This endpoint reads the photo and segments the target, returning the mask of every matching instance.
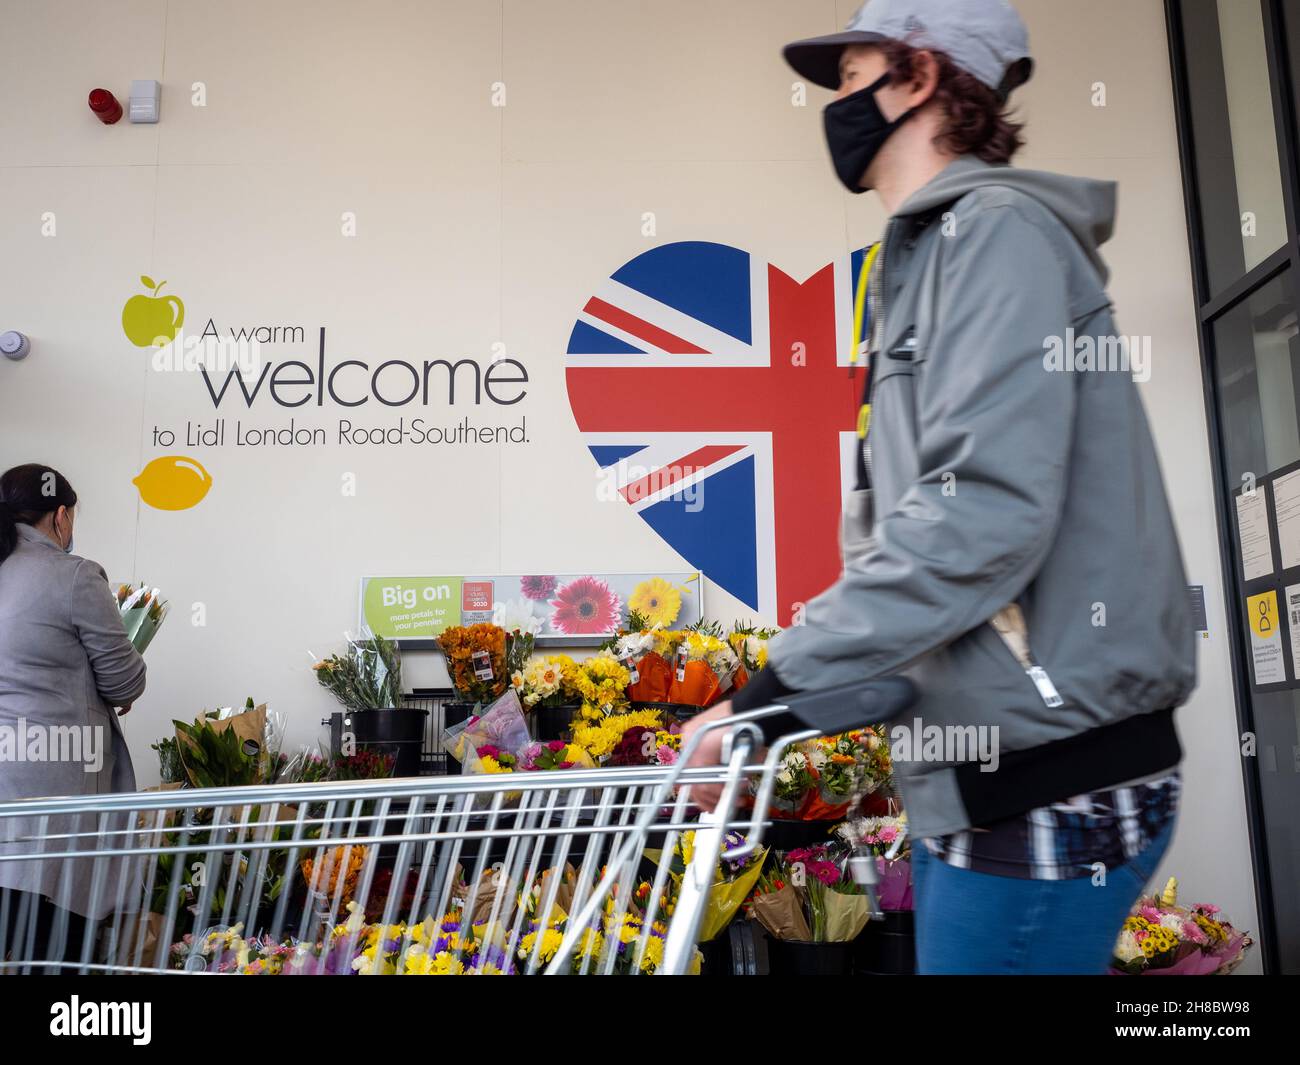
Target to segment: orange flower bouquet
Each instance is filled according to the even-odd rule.
[[[644,629],[626,632],[608,645],[609,651],[629,672],[628,699],[637,704],[667,704],[703,708],[717,701],[731,687],[739,662],[736,653],[717,626],[704,624],[687,630]]]
[[[704,708],[712,705],[730,688],[739,663],[736,654],[729,644],[716,633],[700,629],[669,635],[677,637],[670,661],[673,671],[668,694],[668,702]]]
[[[627,689],[628,699],[635,702],[662,703],[667,702],[672,678],[672,670],[668,662],[656,647],[663,633],[658,630],[631,631],[619,637],[612,650],[613,655],[628,669],[631,679]]]
[[[490,702],[499,697],[510,684],[506,661],[506,631],[499,626],[483,623],[473,625],[448,627],[439,635],[438,642],[446,658],[448,671],[458,699],[464,702],[478,704]]]
[[[359,880],[368,854],[368,848],[363,845],[336,846],[321,855],[319,864],[312,858],[301,860],[300,867],[302,877],[311,890],[331,898],[338,898],[340,906],[355,899]]]

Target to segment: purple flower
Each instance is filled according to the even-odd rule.
[[[531,600],[538,601],[549,600],[555,592],[557,585],[557,578],[553,575],[535,575],[531,576],[524,576],[521,581],[521,591],[523,596]]]
[[[478,952],[467,959],[465,963],[467,972],[484,969],[490,966],[507,975],[513,975],[515,970],[512,962],[502,948],[492,945],[486,945]]]

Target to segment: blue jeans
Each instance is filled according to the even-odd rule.
[[[920,840],[912,848],[918,972],[924,974],[1105,974],[1114,944],[1133,903],[1140,896],[1169,845],[1175,822],[1171,823],[1126,865],[1108,871],[1105,886],[1094,886],[1092,877],[1053,881],[1018,879],[952,867],[931,855]]]

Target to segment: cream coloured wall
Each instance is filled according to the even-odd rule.
[[[192,0],[0,0],[0,328],[27,331],[35,348],[26,363],[0,365],[0,466],[40,460],[64,469],[82,494],[77,546],[119,578],[146,577],[172,595],[178,610],[150,654],[150,689],[126,721],[143,782],[156,776],[149,745],[177,717],[253,695],[290,715],[294,740],[313,741],[330,704],[312,681],[308,655],[328,652],[355,623],[356,579],[364,572],[508,572],[682,568],[682,560],[625,508],[596,502],[594,473],[565,401],[561,354],[577,311],[610,270],[659,242],[710,239],[748,249],[800,279],[878,235],[884,219],[874,198],[843,195],[824,157],[815,88],[804,107],[792,106],[792,77],[778,57],[781,42],[842,27],[853,11],[849,0],[547,0],[543,2],[239,0],[218,5]],[[1242,927],[1257,927],[1246,838],[1184,220],[1161,4],[1156,0],[1021,0],[1040,68],[1021,98],[1031,145],[1022,164],[1120,180],[1120,232],[1106,250],[1122,329],[1154,338],[1154,374],[1144,390],[1177,516],[1190,580],[1206,585],[1211,631],[1201,648],[1201,686],[1179,719],[1187,755],[1185,812],[1163,872],[1177,872],[1192,895],[1222,903]],[[306,449],[195,452],[217,482],[202,506],[169,514],[140,505],[131,480],[155,454],[152,427],[208,419],[191,375],[148,373],[148,354],[127,343],[117,321],[142,272],[185,298],[189,325],[303,325],[312,356],[316,327],[327,324],[332,355],[490,357],[497,341],[529,367],[529,398],[502,420],[528,415],[528,450]],[[101,127],[84,108],[85,93],[102,83],[122,96],[133,77],[163,81],[162,123]],[[707,612],[727,620],[746,611],[712,588]],[[429,658],[410,664],[417,684],[438,678]],[[341,235],[342,213],[355,213],[356,237]],[[190,625],[192,603],[205,605],[207,625]],[[206,86],[206,107],[190,105],[194,82]],[[493,82],[505,84],[506,106],[492,107]],[[343,475],[356,475],[357,496],[341,494]],[[58,235],[41,234],[45,212],[54,213]],[[1106,107],[1093,106],[1095,83],[1105,83]]]

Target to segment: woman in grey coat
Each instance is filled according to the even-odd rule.
[[[24,464],[0,475],[0,801],[136,790],[134,771],[118,719],[145,690],[146,665],[127,637],[103,568],[71,553],[77,496],[68,481],[54,469]],[[92,879],[110,883],[117,874],[103,859],[4,861],[3,855],[75,848],[55,837],[70,830],[100,836],[97,819],[86,817],[51,819],[0,817],[0,943],[14,949],[15,935],[66,926],[69,917],[104,917],[112,890],[92,891]],[[80,942],[67,944],[79,955]]]

